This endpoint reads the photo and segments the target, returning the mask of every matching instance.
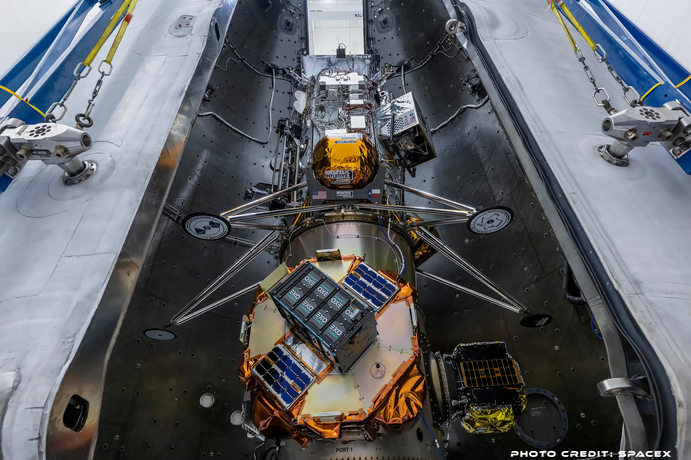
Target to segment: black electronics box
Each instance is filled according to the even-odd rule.
[[[297,329],[298,334],[311,342],[335,363],[341,373],[346,373],[358,359],[376,340],[377,333],[374,311],[356,299],[338,284],[311,263],[306,262],[282,279],[269,293],[286,321]]]

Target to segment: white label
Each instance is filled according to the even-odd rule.
[[[342,307],[343,305],[343,303],[339,301],[339,300],[334,297],[330,299],[330,303],[331,303],[338,308]]]
[[[339,198],[353,198],[354,196],[353,191],[336,191],[336,196]]]
[[[328,322],[328,318],[320,312],[317,312],[316,317],[320,322],[324,323]]]
[[[325,173],[325,177],[329,180],[334,183],[352,183],[354,176],[354,172],[351,170],[326,170]]]

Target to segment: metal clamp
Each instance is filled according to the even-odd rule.
[[[600,44],[596,44],[596,49],[592,51],[595,58],[598,63],[606,62],[607,58],[607,54]],[[601,57],[597,52],[598,49],[602,53]]]
[[[578,61],[582,63],[585,61],[585,58],[580,48],[577,47],[574,51]]]
[[[601,397],[610,397],[625,394],[631,394],[646,399],[652,399],[649,393],[639,386],[635,384],[633,380],[626,378],[611,378],[602,381],[597,384],[597,387]]]
[[[87,108],[84,113],[78,113],[74,118],[80,128],[88,128],[93,126],[93,121],[90,116],[91,113],[95,105],[94,101],[99,94],[103,84],[105,77],[111,75],[113,69],[112,65],[104,60],[99,64],[98,69],[101,75],[95,84],[92,94],[91,99],[88,101]],[[105,63],[108,67],[107,72],[101,68]]]
[[[54,102],[49,108],[46,112],[44,119],[45,122],[51,123],[55,123],[61,120],[67,112],[67,108],[63,102]],[[58,118],[52,112],[58,107],[62,107],[62,112]]]
[[[93,126],[93,121],[90,116],[89,116],[84,113],[79,113],[75,116],[75,120],[80,127],[84,128],[88,128]]]
[[[106,76],[110,76],[112,72],[113,68],[112,64],[108,63],[104,60],[99,64],[99,65],[97,70],[101,73],[102,77]],[[109,69],[107,73],[101,69],[101,67],[104,63],[105,64],[109,66]]]
[[[455,34],[461,32],[465,32],[465,28],[463,23],[460,21],[456,19],[450,19],[446,22],[445,26],[445,30],[447,34]]]
[[[639,104],[640,100],[640,96],[638,92],[632,86],[628,85],[624,86],[623,87],[623,97],[628,104],[632,107],[636,107]],[[635,99],[631,100],[628,99],[627,94],[628,92],[632,92],[636,96]]]
[[[78,63],[73,72],[73,74],[77,80],[84,78],[86,78],[89,74],[91,70],[91,66],[84,66],[83,61],[82,63]],[[81,73],[86,69],[86,73]],[[84,69],[80,69],[81,66]]]
[[[602,87],[598,87],[593,93],[593,98],[595,102],[595,104],[599,107],[604,107],[605,105],[605,101],[609,102],[610,99],[608,94],[606,90]],[[605,96],[605,99],[603,99],[603,102],[598,102],[597,97],[596,97],[599,92],[604,92]]]

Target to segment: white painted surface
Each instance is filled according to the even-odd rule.
[[[691,339],[691,242],[691,179],[659,144],[634,149],[630,154],[631,166],[622,168],[611,165],[600,158],[595,147],[613,141],[601,133],[601,123],[607,112],[593,104],[593,90],[552,12],[534,0],[464,0],[474,15],[480,37],[500,75],[514,99],[532,134],[594,247],[610,278],[667,371],[677,405],[677,438],[678,458],[688,458],[691,449],[691,382],[689,378]],[[619,109],[626,107],[620,89],[604,67],[586,54],[586,59],[599,85],[607,90],[615,107]],[[654,0],[660,9],[670,11],[672,2]],[[587,48],[583,39],[572,28],[572,33],[582,50]]]
[[[613,5],[687,69],[691,69],[691,38],[688,33],[688,19],[691,15],[691,1],[685,0],[610,0]]]
[[[33,44],[41,38],[76,0],[0,0],[0,76],[4,75],[8,69],[30,49]]]
[[[93,140],[93,148],[80,158],[98,157],[99,169],[91,179],[67,189],[59,182],[60,168],[30,161],[0,199],[0,293],[0,415],[7,402],[0,433],[0,457],[9,460],[37,460],[45,458],[46,431],[55,393],[97,307],[169,133],[203,51],[212,14],[225,0],[149,0],[139,2],[132,21],[113,61],[113,72],[104,83],[92,115],[95,124],[89,131]],[[69,124],[77,111],[84,110],[99,74],[92,71],[73,91],[65,121]],[[193,29],[187,37],[174,37],[168,31],[182,13],[197,16]],[[109,50],[114,33],[94,61],[99,63]],[[9,4],[12,9],[20,3],[14,0],[0,0],[0,13]],[[100,172],[108,174],[98,179]]]

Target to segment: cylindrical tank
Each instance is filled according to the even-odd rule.
[[[336,222],[318,221],[302,230],[297,230],[291,236],[290,243],[284,246],[281,260],[292,266],[299,264],[302,260],[315,257],[315,251],[322,249],[339,249],[342,255],[353,254],[364,258],[367,264],[378,270],[388,270],[398,272],[410,285],[415,285],[414,253],[408,240],[392,229],[388,231],[387,227],[382,227],[377,223],[357,221],[340,221]]]

